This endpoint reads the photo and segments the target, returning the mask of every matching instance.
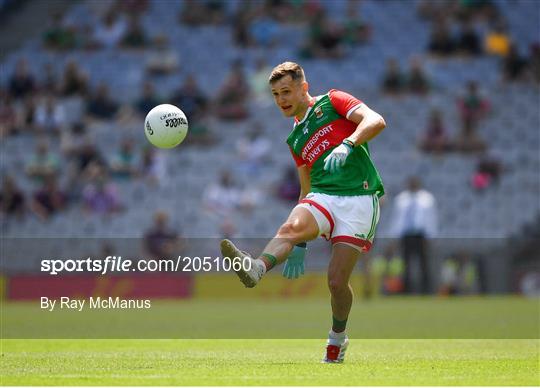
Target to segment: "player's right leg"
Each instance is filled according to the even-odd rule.
[[[333,203],[332,209],[336,222],[332,239],[333,244],[332,255],[328,270],[328,284],[331,296],[332,318],[332,327],[329,333],[325,356],[322,362],[333,363],[343,362],[348,345],[348,339],[345,331],[353,299],[353,293],[349,280],[359,257],[361,253],[369,251],[372,243],[379,217],[379,210],[378,197],[365,195],[363,196],[339,198]]]
[[[353,295],[352,288],[349,281],[354,268],[360,255],[360,251],[356,247],[343,243],[338,243],[333,245],[332,256],[328,270],[328,285],[331,296],[331,301],[333,324],[329,334],[326,350],[326,354],[323,361],[329,363],[337,362],[338,363],[343,362],[344,357],[348,344],[348,338],[345,333],[346,326],[353,300]]]
[[[256,259],[251,258],[251,268],[241,268],[236,272],[242,282],[246,287],[251,288],[255,286],[264,274],[275,266],[285,261],[296,244],[312,240],[316,238],[320,235],[318,222],[311,211],[302,206],[296,206],[292,211],[287,219],[281,226],[274,237],[266,246],[262,254]],[[221,243],[221,250],[223,257],[233,258],[238,257],[243,258],[250,255],[240,250],[229,240],[223,240]]]

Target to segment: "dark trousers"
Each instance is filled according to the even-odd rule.
[[[415,234],[411,235],[404,235],[401,240],[402,253],[405,266],[404,287],[404,293],[412,293],[414,289],[412,282],[412,268],[411,264],[415,257],[418,258],[420,266],[420,292],[427,295],[430,291],[430,284],[427,251],[427,241],[423,234]]]

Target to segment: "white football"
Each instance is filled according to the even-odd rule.
[[[145,133],[148,140],[155,146],[161,148],[172,148],[180,144],[186,137],[188,130],[188,121],[185,114],[176,106],[169,104],[162,104],[153,108],[147,115],[145,119]]]

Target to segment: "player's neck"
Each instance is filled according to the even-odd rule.
[[[300,121],[304,118],[306,113],[309,108],[315,101],[315,99],[308,94],[307,94],[305,99],[302,103],[301,106],[301,110],[295,115],[296,121]]]

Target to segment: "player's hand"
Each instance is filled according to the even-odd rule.
[[[307,250],[307,246],[300,246],[296,245],[291,252],[288,257],[286,261],[282,272],[283,276],[289,279],[298,278],[299,276],[304,274],[304,260]]]
[[[346,143],[342,143],[342,144],[332,150],[332,151],[324,160],[324,170],[333,173],[338,172],[342,168],[345,163],[347,158],[352,151],[353,147]]]

